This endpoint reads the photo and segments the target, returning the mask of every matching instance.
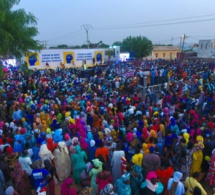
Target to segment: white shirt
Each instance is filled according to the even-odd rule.
[[[28,152],[28,156],[31,158],[33,155],[33,150],[31,148],[27,150]]]
[[[27,175],[31,175],[32,171],[32,168],[29,166],[33,163],[32,162],[29,156],[21,157],[23,156],[19,157],[18,161],[20,162],[22,169],[23,170],[25,170],[27,174]]]

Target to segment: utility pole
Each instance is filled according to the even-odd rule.
[[[47,41],[41,41],[41,43],[43,47],[43,49],[46,49],[47,47]]]
[[[183,52],[185,41],[186,35],[184,35],[186,34],[182,35],[182,52]]]
[[[84,28],[86,32],[87,42],[88,48],[89,50],[89,37],[88,33],[91,28],[92,30],[92,26],[88,24],[84,24],[83,26],[82,24],[82,28]]]

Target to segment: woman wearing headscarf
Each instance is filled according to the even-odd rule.
[[[78,137],[73,137],[71,141],[72,143],[69,148],[70,153],[71,157],[72,157],[72,156],[76,151],[75,152],[75,147],[76,145],[80,145],[80,143]]]
[[[95,160],[92,160],[93,164],[93,167],[89,173],[89,174],[91,177],[91,181],[90,186],[92,189],[92,195],[97,195],[98,193],[98,185],[96,184],[96,180],[97,174],[101,172],[102,170],[102,162],[97,159],[93,159]]]
[[[180,181],[183,175],[181,172],[176,172],[178,171],[174,172],[173,178],[171,178],[169,179],[167,187],[168,193],[170,195],[174,194],[175,195],[181,195],[185,194],[185,191],[184,184]]]
[[[55,150],[53,154],[54,156],[54,161],[58,177],[60,181],[62,181],[64,180],[70,175],[71,171],[71,162],[69,157],[69,153],[67,148],[65,142],[59,142],[58,144],[58,148],[56,149]]]
[[[113,183],[115,183],[117,179],[119,179],[120,178],[122,174],[121,163],[121,157],[125,157],[125,153],[122,149],[121,151],[120,144],[118,144],[116,149],[117,150],[113,152],[113,156],[111,161],[112,173],[113,179]]]
[[[139,195],[140,193],[140,184],[142,183],[143,179],[142,171],[142,167],[136,164],[134,164],[133,169],[133,171],[131,173],[130,183],[131,189],[133,195]]]
[[[119,195],[130,195],[132,194],[130,184],[130,173],[126,173],[122,175],[121,178],[118,179],[115,184],[116,193]]]
[[[186,189],[186,195],[191,195],[195,193],[193,193],[194,189],[194,188],[198,187],[201,191],[201,195],[207,195],[207,193],[199,182],[198,180],[200,176],[200,173],[199,172],[195,172],[191,177],[187,177],[184,184]]]
[[[190,175],[191,175],[195,172],[201,172],[201,167],[203,159],[203,154],[202,150],[203,150],[202,146],[199,144],[195,144],[194,149],[194,151],[192,157],[192,163],[190,169]]]
[[[113,185],[110,183],[108,184],[101,190],[100,195],[116,195],[116,193],[114,191]]]
[[[171,166],[168,158],[161,158],[161,165],[160,167],[156,172],[158,179],[163,185],[164,186],[164,190],[162,194],[166,195],[167,193],[167,185],[168,181],[172,176],[174,172],[173,167]]]
[[[42,144],[40,147],[39,154],[40,157],[42,162],[42,167],[44,167],[44,161],[47,159],[51,161],[53,161],[54,157],[50,150],[48,149],[46,144]]]
[[[157,181],[157,176],[155,172],[154,171],[150,171],[150,173],[149,171],[146,177],[146,179],[141,185],[141,194],[148,195],[157,195],[162,193],[164,188],[162,183]]]
[[[112,179],[111,173],[108,169],[108,168],[107,164],[103,163],[102,170],[103,168],[102,172],[98,173],[96,178],[96,182],[98,185],[98,194],[100,194],[101,190],[109,183],[113,180]]]
[[[23,195],[27,194],[31,195],[31,186],[30,181],[25,171],[22,170],[21,165],[19,162],[16,162],[14,165],[14,169],[11,173],[11,178],[14,182],[14,187],[17,192],[21,195],[22,193]]]
[[[77,195],[77,192],[76,191],[72,186],[73,183],[72,178],[67,178],[61,185],[61,195]]]
[[[76,153],[73,154],[71,158],[72,163],[73,165],[73,169],[74,179],[76,184],[80,184],[80,176],[81,172],[85,169],[87,159],[87,155],[86,155],[85,151],[82,151],[80,146],[78,145],[76,145],[75,148]]]

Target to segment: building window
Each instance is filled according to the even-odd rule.
[[[158,58],[158,53],[155,53],[155,57]]]
[[[170,53],[170,58],[172,58],[172,53]]]
[[[205,49],[207,49],[208,44],[206,42]]]
[[[163,53],[163,58],[165,58],[165,53]]]
[[[203,43],[201,43],[201,51],[203,48]]]

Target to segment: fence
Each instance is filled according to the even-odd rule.
[[[150,93],[155,93],[161,91],[163,87],[163,84],[160,84],[156,85],[148,86],[148,89],[152,92]],[[143,85],[139,85],[137,86],[139,90],[137,91],[139,91],[139,95],[142,95],[140,96],[145,97],[147,94],[147,87],[144,87]]]

